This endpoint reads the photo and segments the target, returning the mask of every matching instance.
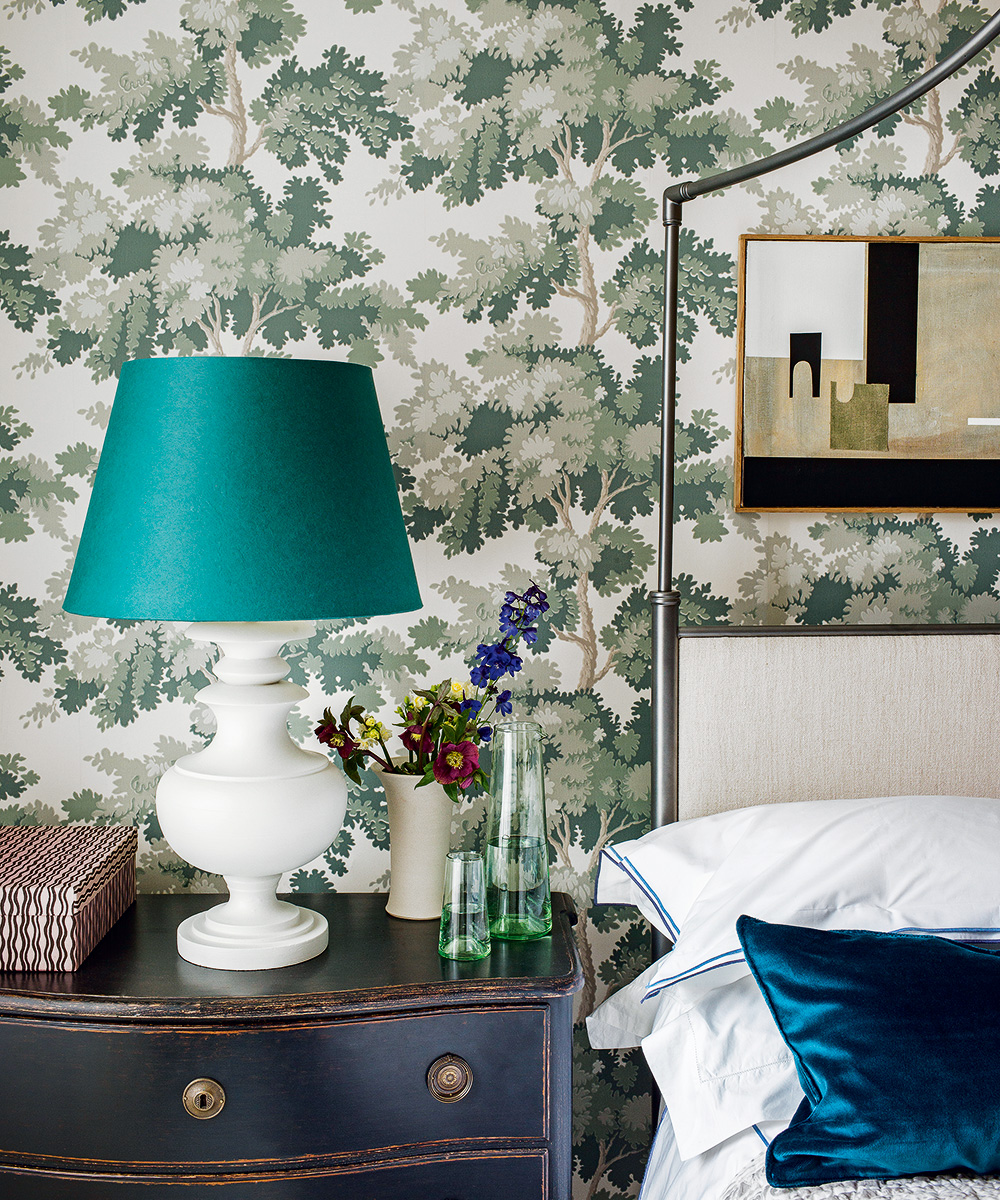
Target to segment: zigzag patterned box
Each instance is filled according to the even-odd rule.
[[[0,826],[0,970],[31,972],[76,970],[124,911],[135,901],[137,832],[131,827],[56,826],[46,827]]]

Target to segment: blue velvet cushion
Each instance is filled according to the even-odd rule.
[[[849,1179],[888,1178],[963,1168],[979,1174],[1000,1172],[1000,952],[929,936],[858,931],[832,931],[773,924],[742,915],[736,926],[746,959],[796,1064],[805,1097],[788,1128],[776,1136],[766,1154],[766,1178],[773,1187],[812,1185]]]

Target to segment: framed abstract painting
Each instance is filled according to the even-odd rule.
[[[882,238],[743,235],[740,240],[739,273],[736,511],[985,512],[1000,510],[1000,238]]]

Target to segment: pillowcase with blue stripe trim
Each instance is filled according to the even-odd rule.
[[[699,895],[744,835],[759,822],[762,810],[748,808],[716,814],[690,821],[681,821],[657,828],[640,838],[605,846],[600,855],[595,883],[594,903],[633,905],[657,929],[672,941],[676,941],[686,917]]]
[[[684,984],[689,994],[720,986],[749,973],[735,928],[738,916],[749,911],[768,921],[830,929],[858,929],[940,935],[959,941],[984,941],[1000,937],[1000,801],[962,797],[892,797],[873,800],[801,802],[744,810],[751,820],[736,827],[743,831],[685,911],[673,950],[647,988],[647,996]],[[643,865],[645,879],[656,879],[650,859],[633,851],[629,859]],[[690,840],[701,820],[686,822],[685,841]],[[663,889],[672,886],[664,870],[659,877]],[[657,844],[662,859],[667,844],[666,839]]]
[[[851,1179],[883,1179],[962,1169],[979,1174],[1000,1173],[1000,951],[929,936],[850,930],[828,930],[773,924],[744,915],[737,921],[737,932],[748,964],[794,1060],[805,1096],[789,1127],[772,1141],[765,1160],[767,1182],[774,1187],[809,1186]]]

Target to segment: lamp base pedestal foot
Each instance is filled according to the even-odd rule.
[[[276,899],[273,889],[279,877],[250,881],[226,877],[232,897],[229,901],[186,919],[177,928],[177,951],[186,961],[209,968],[241,971],[279,968],[308,960],[320,954],[327,948],[329,937],[327,920],[319,914]]]

